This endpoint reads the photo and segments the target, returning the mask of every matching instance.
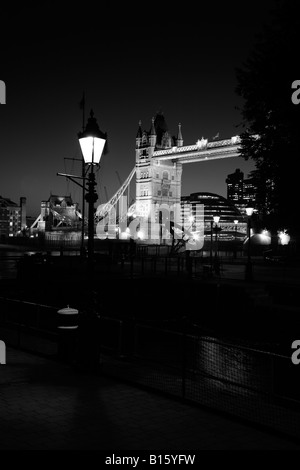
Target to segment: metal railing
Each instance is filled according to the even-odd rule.
[[[300,397],[298,393],[298,370],[292,363],[289,356],[257,346],[253,347],[248,343],[236,340],[229,341],[214,337],[196,325],[192,325],[185,319],[164,321],[142,321],[131,318],[118,319],[100,315],[96,336],[99,347],[96,360],[99,372],[146,387],[214,409],[285,434],[288,437],[300,440]],[[58,345],[61,338],[57,331],[57,311],[55,307],[0,297],[0,326],[1,338],[13,346],[55,357],[58,353]],[[81,340],[79,328],[69,361],[76,364],[78,348]]]

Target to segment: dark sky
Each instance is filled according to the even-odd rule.
[[[205,6],[200,2],[169,3],[149,2],[121,8],[119,4],[96,4],[102,8],[95,11],[93,4],[83,4],[72,11],[63,12],[51,6],[13,11],[2,17],[0,78],[7,83],[7,104],[0,107],[0,195],[18,201],[20,196],[27,196],[29,216],[39,215],[40,201],[48,198],[50,194],[71,194],[74,200],[81,203],[81,189],[55,174],[68,171],[80,175],[80,164],[64,157],[81,157],[76,133],[81,130],[82,115],[78,104],[85,90],[87,110],[93,108],[101,129],[109,134],[109,153],[103,157],[100,170],[97,174],[99,203],[105,201],[104,185],[110,198],[119,187],[117,173],[124,180],[135,164],[135,138],[140,118],[144,129],[149,130],[152,116],[161,109],[164,113],[170,132],[176,135],[178,122],[182,125],[184,145],[192,145],[201,137],[210,139],[218,133],[222,139],[241,133],[241,113],[236,108],[243,104],[235,92],[235,70],[246,58],[264,21],[268,19],[270,9],[276,1],[261,0],[253,2],[212,2]],[[239,167],[247,174],[254,165],[241,159],[229,159],[205,163],[197,163],[183,166],[182,195],[200,191],[210,191],[226,195],[225,176]]]

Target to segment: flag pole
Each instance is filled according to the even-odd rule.
[[[86,253],[85,250],[84,242],[85,228],[85,164],[84,159],[82,154],[82,176],[83,180],[82,201],[82,215],[81,236],[81,250],[80,248],[82,258],[85,258]],[[82,113],[82,131],[84,131],[85,127],[85,94],[83,91],[83,95],[81,103]]]
[[[85,92],[83,92],[82,105],[82,112],[83,110],[82,117],[83,121],[82,122],[82,131],[84,131],[85,125]]]

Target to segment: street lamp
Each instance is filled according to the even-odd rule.
[[[237,230],[238,220],[236,219],[234,220],[235,228],[235,245],[234,254],[234,258],[236,258],[237,254]]]
[[[248,207],[246,207],[246,213],[248,217],[247,229],[248,233],[248,250],[246,267],[245,276],[245,281],[249,281],[253,280],[253,272],[252,267],[250,246],[251,244],[250,239],[251,241],[251,219],[254,209],[251,205],[248,205]]]
[[[220,229],[218,226],[218,224],[220,220],[220,216],[213,216],[213,218],[215,225],[215,258],[214,265],[216,273],[219,273],[219,268],[218,251],[218,232]]]
[[[213,218],[215,225],[215,236],[216,246],[215,253],[215,257],[217,257],[218,249],[218,225],[220,218],[220,216],[213,216]]]
[[[95,180],[94,166],[99,165],[106,141],[106,135],[100,131],[96,118],[94,116],[93,110],[91,110],[89,119],[85,128],[82,132],[78,133],[78,137],[85,164],[89,165],[90,169],[88,180],[88,191],[85,198],[89,205],[88,208],[88,260],[89,272],[91,275],[93,271],[94,253],[94,204],[97,200],[98,196],[95,190],[96,183]]]
[[[212,272],[213,262],[213,253],[212,255],[213,251],[212,252],[213,248],[213,220],[211,220],[210,223],[210,229],[211,227],[210,236],[210,262],[211,270]]]

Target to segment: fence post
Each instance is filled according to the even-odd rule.
[[[141,263],[141,274],[144,275],[144,257],[142,254]]]
[[[155,256],[152,258],[153,262],[153,271],[155,275],[156,273],[156,256]]]
[[[133,279],[133,273],[134,261],[133,263],[134,259],[133,256],[131,256],[130,261],[130,278]]]
[[[39,329],[40,319],[40,308],[39,304],[36,304],[37,309],[36,310],[36,328]]]
[[[182,319],[182,398],[185,399],[186,395],[186,376],[187,356],[187,318],[184,316]]]
[[[270,356],[271,360],[271,392],[274,396],[275,388],[275,373],[274,368],[275,370],[274,363],[274,356]]]
[[[138,331],[138,326],[136,323],[134,326],[134,347],[133,354],[135,357],[139,354],[137,354],[138,346],[138,334],[137,329]]]

